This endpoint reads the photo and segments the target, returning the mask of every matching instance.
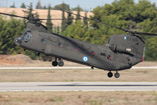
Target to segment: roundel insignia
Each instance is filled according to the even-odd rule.
[[[83,59],[84,62],[87,62],[88,61],[88,57],[84,56]]]
[[[125,36],[124,39],[125,40],[128,38]]]

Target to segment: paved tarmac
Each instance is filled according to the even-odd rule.
[[[59,70],[57,69],[64,70],[78,69],[76,70],[80,69],[78,70],[85,69],[91,69],[91,67],[85,66],[81,67],[0,67],[0,70],[32,70],[30,69],[39,70],[48,70],[46,69],[53,70],[57,70],[55,69]],[[139,67],[135,66],[130,69],[157,69],[157,66],[143,66]]]
[[[157,91],[157,82],[5,82],[3,83],[4,82],[0,83],[0,92],[13,91]]]

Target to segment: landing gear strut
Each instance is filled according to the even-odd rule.
[[[58,65],[57,58],[54,59],[56,60],[52,62],[52,66],[56,66],[55,67]]]
[[[62,59],[60,57],[58,60],[60,61],[57,62],[57,58],[54,59],[56,60],[52,62],[52,66],[55,66],[55,68],[58,64],[60,67],[64,66],[64,63]]]

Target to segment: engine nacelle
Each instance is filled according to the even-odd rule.
[[[131,48],[127,48],[119,45],[113,44],[109,46],[110,49],[115,52],[126,53],[130,53],[131,55],[131,50],[132,52]]]
[[[138,63],[142,61],[144,49],[145,42],[141,37],[134,35],[114,35],[110,38],[109,43],[109,47],[112,51],[116,53],[120,53],[121,55],[122,56],[126,56],[126,57],[128,60],[128,62],[131,66]],[[117,57],[118,61],[123,61],[121,60],[122,58],[123,57],[119,57],[118,59]]]

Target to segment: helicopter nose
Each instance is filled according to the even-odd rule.
[[[15,44],[19,46],[22,42],[22,41],[21,37],[18,37],[14,39]]]

